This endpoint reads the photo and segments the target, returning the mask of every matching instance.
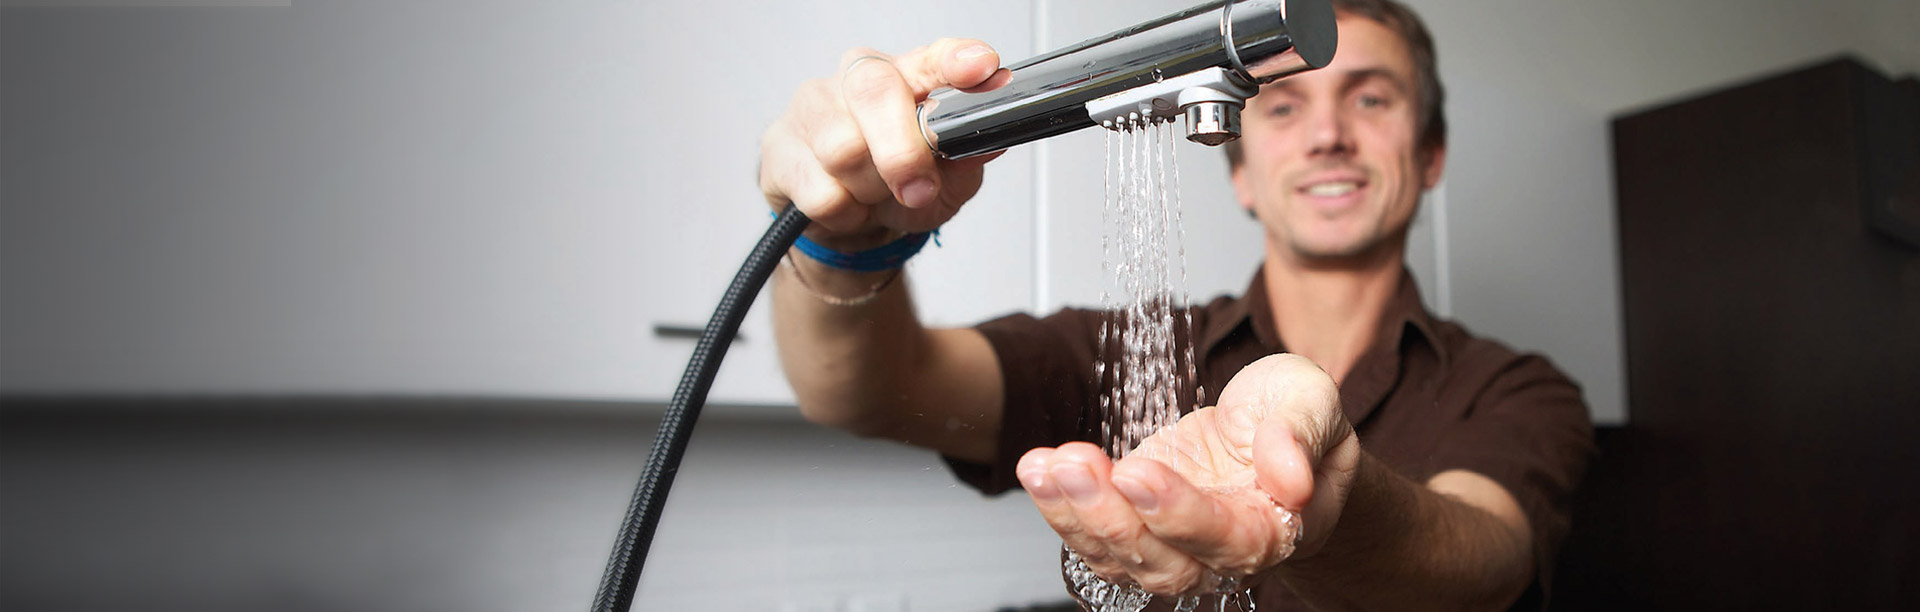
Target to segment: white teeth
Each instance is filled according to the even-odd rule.
[[[1313,196],[1328,197],[1341,196],[1356,190],[1359,185],[1355,182],[1328,182],[1310,186],[1305,190],[1308,194]]]

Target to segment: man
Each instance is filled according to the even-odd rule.
[[[1421,192],[1438,182],[1447,155],[1431,42],[1415,14],[1388,0],[1337,0],[1339,50],[1328,67],[1267,85],[1244,110],[1242,138],[1230,155],[1237,198],[1266,227],[1264,264],[1244,296],[1195,308],[1193,333],[1178,340],[1197,349],[1200,387],[1219,391],[1219,406],[1195,411],[1117,464],[1086,440],[1099,440],[1098,313],[1068,310],[1043,319],[1018,314],[968,329],[926,329],[917,322],[897,269],[853,272],[796,252],[774,289],[775,321],[783,363],[804,414],[816,422],[936,449],[970,482],[990,492],[1023,485],[1048,523],[1101,576],[1169,595],[1208,588],[1208,574],[1248,577],[1261,610],[1311,606],[1320,609],[1498,609],[1542,606],[1553,554],[1567,527],[1567,502],[1591,452],[1591,426],[1577,388],[1543,359],[1516,353],[1427,314],[1401,260]],[[914,103],[935,88],[990,89],[1005,81],[993,50],[975,40],[946,40],[895,58],[860,48],[848,53],[839,75],[807,84],[763,139],[761,187],[776,208],[792,200],[817,221],[808,238],[843,254],[871,249],[944,223],[980,187],[983,160],[935,161],[914,124]]]

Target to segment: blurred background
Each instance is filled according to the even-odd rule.
[[[700,327],[768,216],[754,182],[758,136],[803,80],[828,75],[856,44],[898,54],[946,35],[986,39],[1008,63],[1189,6],[1181,1],[777,2],[0,0],[0,609],[24,612],[119,610],[557,610],[586,608],[657,420],[693,345],[672,330]],[[1872,265],[1798,258],[1798,269],[1768,268],[1663,229],[1688,171],[1674,145],[1620,139],[1739,114],[1711,109],[1634,131],[1632,122],[1684,102],[1815,66],[1842,75],[1760,99],[1839,97],[1835,146],[1865,161],[1914,160],[1920,145],[1876,144],[1920,122],[1912,91],[1920,54],[1920,6],[1908,0],[1519,2],[1412,0],[1435,34],[1452,135],[1447,173],[1414,225],[1408,262],[1432,310],[1522,350],[1544,352],[1583,386],[1607,450],[1561,572],[1557,608],[1666,604],[1711,607],[1810,601],[1768,595],[1823,559],[1771,546],[1771,526],[1852,522],[1864,530],[1825,538],[1818,549],[1860,565],[1803,591],[1854,593],[1865,608],[1915,602],[1911,478],[1920,457],[1887,439],[1911,439],[1920,402],[1920,265],[1897,238],[1911,231],[1914,165],[1803,176],[1869,193],[1867,205],[1815,199],[1849,211],[1840,229]],[[1019,609],[1061,602],[1056,539],[1018,493],[989,500],[956,483],[932,454],[818,429],[799,420],[776,362],[765,310],[755,310],[728,356],[662,524],[634,609],[851,611]],[[1007,312],[1099,304],[1102,134],[1090,130],[1016,149],[990,166],[987,187],[910,267],[923,319],[958,326]],[[1260,230],[1233,202],[1218,152],[1184,143],[1178,151],[1189,292],[1196,301],[1244,289],[1259,259]],[[1698,300],[1744,296],[1739,286],[1657,275],[1687,252],[1730,268],[1696,270],[1825,300],[1816,318],[1790,311],[1727,332],[1752,339],[1781,320],[1851,320],[1855,326],[1741,346],[1731,357],[1677,352],[1694,324],[1670,319],[1671,289],[1702,317],[1782,307],[1751,296],[1717,312]],[[1737,386],[1799,378],[1813,389],[1791,408],[1749,427],[1718,427],[1710,390],[1665,413],[1657,373],[1663,355]],[[1692,503],[1663,515],[1627,498],[1680,489],[1713,499],[1829,505],[1827,491],[1780,489],[1772,474],[1821,480],[1836,465],[1865,486],[1848,521],[1794,512],[1750,525]],[[1764,576],[1658,543],[1706,524],[1734,524],[1698,548],[1775,551],[1784,567]],[[1780,453],[1754,432],[1851,452],[1758,474],[1742,453]],[[1872,269],[1862,294],[1779,282]],[[1752,487],[1715,493],[1694,463],[1741,472]],[[1818,155],[1778,166],[1723,165],[1738,179],[1794,174]],[[1736,136],[1812,123],[1767,110]],[[1787,252],[1811,239],[1754,233],[1754,252]],[[1705,235],[1762,228],[1704,212]],[[1765,146],[1707,143],[1692,155],[1716,159]],[[1805,436],[1805,420],[1876,437]],[[1826,378],[1795,375],[1806,360],[1834,367]],[[1870,342],[1868,348],[1817,345],[1836,336]]]

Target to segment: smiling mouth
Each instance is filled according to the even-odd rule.
[[[1318,197],[1333,197],[1344,196],[1357,190],[1363,185],[1357,181],[1332,181],[1307,186],[1301,190],[1307,195]]]

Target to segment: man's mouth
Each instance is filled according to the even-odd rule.
[[[1322,197],[1337,197],[1346,195],[1355,191],[1363,185],[1357,181],[1331,181],[1308,185],[1301,190],[1309,196]]]

